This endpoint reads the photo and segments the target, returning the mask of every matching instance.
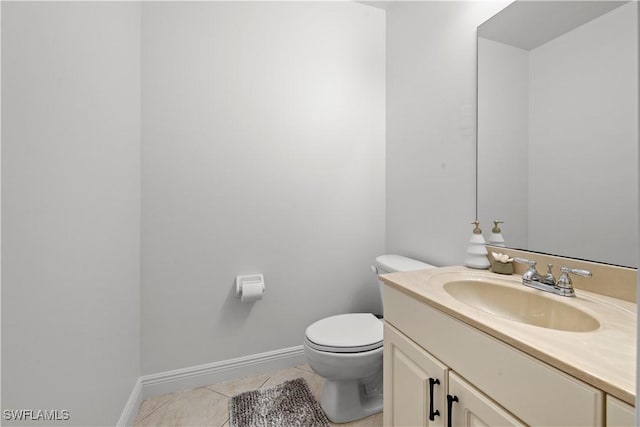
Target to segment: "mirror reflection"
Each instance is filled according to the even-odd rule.
[[[487,230],[494,219],[503,221],[502,230],[508,247],[633,267],[637,267],[639,255],[638,230],[638,4],[634,2],[590,1],[516,1],[478,28],[478,218]]]

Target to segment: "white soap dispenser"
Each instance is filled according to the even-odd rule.
[[[505,241],[502,235],[499,224],[505,223],[503,221],[493,220],[494,226],[491,231],[488,241],[488,243],[492,245],[501,247],[505,247]]]
[[[482,232],[479,226],[479,221],[472,222],[475,226],[466,251],[466,256],[464,262],[465,266],[476,269],[487,269],[491,266],[487,256],[488,253],[485,247],[485,241],[482,235]]]

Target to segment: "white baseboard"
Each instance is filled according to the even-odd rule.
[[[117,423],[117,427],[121,427],[132,426],[138,411],[140,404],[143,399],[141,378],[138,378],[122,413]]]
[[[158,395],[182,391],[237,378],[264,373],[268,371],[292,367],[306,363],[304,352],[304,347],[302,345],[292,347],[206,364],[148,375],[140,377],[142,399],[146,399]]]

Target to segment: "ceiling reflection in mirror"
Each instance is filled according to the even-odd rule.
[[[478,190],[477,207],[478,218],[487,229],[493,220],[505,221],[501,228],[508,247],[633,267],[637,267],[639,256],[638,217],[638,2],[598,1],[515,1],[478,28]]]

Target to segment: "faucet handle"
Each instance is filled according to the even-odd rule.
[[[527,264],[531,267],[535,267],[537,265],[537,261],[518,257],[513,257],[514,261],[520,263]]]
[[[561,273],[565,274],[569,273],[577,275],[584,277],[592,277],[592,273],[590,271],[582,269],[574,269],[567,267],[561,267]]]
[[[537,261],[533,260],[526,259],[524,258],[514,257],[514,261],[519,263],[528,264],[529,266],[528,270],[522,275],[523,282],[528,283],[532,281],[540,281],[542,276],[537,272],[536,267]]]
[[[575,296],[575,293],[572,284],[573,283],[569,274],[573,274],[578,275],[584,277],[592,277],[592,273],[590,271],[581,269],[574,269],[567,267],[560,267],[561,274],[556,283],[556,287],[560,293],[564,296]]]

